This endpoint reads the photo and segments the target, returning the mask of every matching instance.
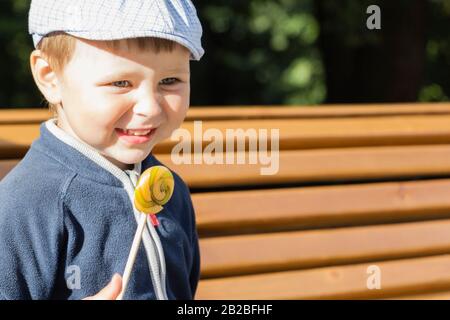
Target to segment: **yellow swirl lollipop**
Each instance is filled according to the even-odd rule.
[[[155,214],[159,212],[163,209],[163,205],[167,203],[173,194],[174,186],[174,179],[170,170],[163,166],[154,166],[144,171],[144,172],[138,180],[134,195],[134,202],[135,206],[140,212],[150,214]]]
[[[158,226],[158,221],[156,218],[156,213],[160,212],[163,208],[162,206],[167,203],[173,194],[174,186],[174,179],[170,170],[162,166],[154,166],[144,171],[137,182],[134,194],[134,206],[142,213],[133,241],[129,256],[126,264],[122,282],[122,290],[117,299],[120,300],[122,299],[128,283],[141,240],[143,231],[147,220],[147,216],[149,215],[154,226]]]

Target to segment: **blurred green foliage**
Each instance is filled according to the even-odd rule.
[[[0,79],[0,107],[33,107],[40,103],[41,100],[39,91],[35,86],[31,74],[29,66],[29,55],[32,49],[32,42],[27,30],[27,16],[30,0],[0,0],[0,69],[2,76]]]
[[[367,3],[378,1],[355,0],[343,2],[332,0],[230,0],[194,1],[204,29],[203,43],[206,53],[200,62],[192,62],[192,82],[191,105],[315,104],[330,102],[329,89],[337,82],[347,82],[338,77],[327,82],[329,64],[323,58],[327,56],[322,43],[324,34],[335,39],[339,45],[354,53],[364,45],[374,49],[383,44],[382,34],[365,29]],[[32,49],[32,41],[27,31],[27,17],[30,0],[0,0],[0,68],[1,72],[0,107],[37,107],[44,104],[42,97],[36,88],[29,69],[29,55]],[[450,94],[450,45],[449,36],[450,0],[425,0],[427,4],[427,22],[424,70],[416,101],[448,101]],[[360,88],[361,95],[355,94],[354,102],[381,101],[388,99],[364,82],[370,79],[356,78],[347,85]],[[318,4],[323,9],[333,13],[332,17],[324,18],[317,15]],[[382,64],[391,58],[389,54],[380,57],[373,65]],[[333,47],[328,47],[328,53],[333,51]],[[386,9],[381,5],[382,15]],[[364,91],[365,84],[369,91]]]
[[[419,100],[424,102],[429,101],[449,101],[450,95],[450,0],[430,0],[433,5],[429,7],[431,11],[429,16],[432,20],[429,26],[426,48],[426,70],[425,81],[423,86],[419,93]]]
[[[204,32],[204,45],[206,52],[204,59],[199,65],[193,65],[194,78],[193,83],[193,93],[203,104],[290,104],[321,103],[326,97],[323,68],[316,43],[319,35],[319,27],[313,13],[312,1],[283,0],[279,1],[263,0],[254,1],[224,0],[216,0],[205,5],[198,2],[197,7],[203,22]]]

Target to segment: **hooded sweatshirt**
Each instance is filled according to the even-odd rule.
[[[140,214],[132,203],[134,188],[141,171],[155,165],[162,165],[152,154],[129,170],[121,170],[88,145],[66,133],[55,125],[55,118],[40,124],[40,137],[34,141],[24,158],[0,182],[0,299],[80,299],[96,294],[107,285],[114,273],[123,274]],[[160,224],[155,227],[148,221],[127,288],[123,299],[194,299],[200,272],[200,258],[194,211],[188,187],[178,175],[172,171],[175,182],[173,195],[162,211],[156,215]]]

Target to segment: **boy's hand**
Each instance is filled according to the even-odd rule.
[[[83,299],[84,300],[116,300],[117,296],[120,294],[122,287],[122,277],[118,274],[117,273],[112,277],[111,282],[96,294],[94,296],[90,296]]]

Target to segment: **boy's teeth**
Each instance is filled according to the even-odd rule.
[[[146,135],[152,130],[124,130],[127,135]]]

